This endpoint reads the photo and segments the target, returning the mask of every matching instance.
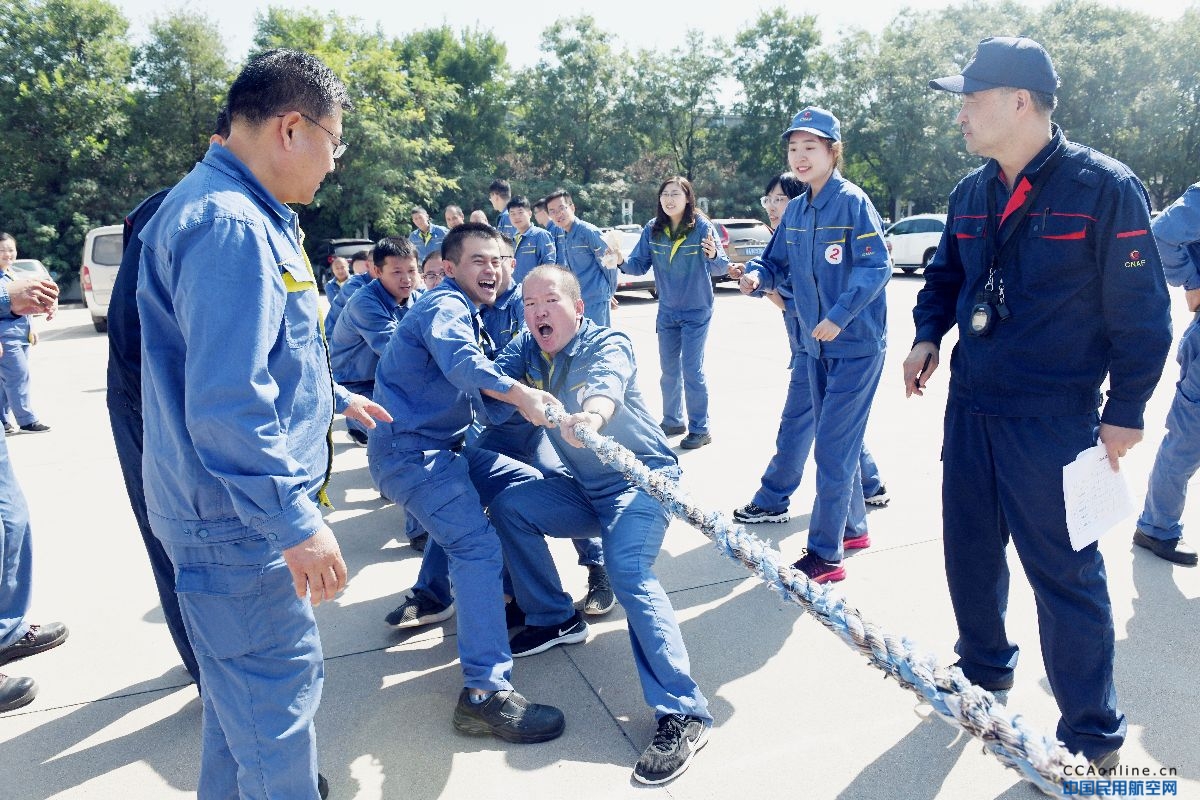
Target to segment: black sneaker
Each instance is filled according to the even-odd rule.
[[[587,638],[588,627],[577,610],[572,616],[559,625],[545,626],[528,626],[510,640],[511,655],[515,658],[529,656],[543,652],[557,645],[580,643]]]
[[[592,616],[603,615],[611,611],[615,604],[616,600],[607,571],[602,565],[589,565],[588,591],[583,606],[583,613]]]
[[[683,435],[686,431],[686,426],[682,425],[668,425],[665,423],[660,423],[660,428],[665,436]]]
[[[514,690],[497,691],[483,703],[472,703],[469,696],[469,690],[464,688],[461,693],[453,717],[453,724],[456,730],[471,735],[494,735],[507,741],[517,743],[535,743],[549,741],[560,736],[565,728],[565,719],[562,711],[553,706],[532,703]]]
[[[763,523],[780,523],[787,522],[790,518],[786,509],[780,512],[769,511],[751,502],[745,506],[737,509],[733,513],[733,517],[736,521],[744,524]]]
[[[828,582],[837,582],[845,579],[846,571],[841,562],[835,562],[827,561],[807,549],[802,552],[802,557],[791,565],[793,569],[804,572],[812,582],[820,584]]]
[[[20,430],[28,432],[45,432],[51,430],[50,426],[44,424],[39,422],[35,422],[27,425],[20,425]]]
[[[710,725],[698,717],[672,714],[661,718],[658,723],[658,729],[652,742],[643,753],[634,768],[633,777],[641,783],[651,785],[664,783],[676,777],[687,769],[694,755],[707,743]]]
[[[429,540],[429,536],[428,532],[423,532],[409,540],[409,545],[418,552],[423,553]]]
[[[44,625],[31,625],[25,635],[11,644],[0,649],[0,665],[22,658],[46,651],[62,644],[68,637],[68,629],[62,622],[55,622]]]
[[[992,680],[976,680],[967,674],[960,659],[950,666],[959,668],[963,672],[965,677],[975,685],[991,693],[1008,691],[1013,688],[1015,681],[1014,674],[1010,672],[1006,677]]]
[[[329,793],[329,787],[327,779],[322,774],[318,773],[318,779],[317,783],[318,793],[321,800],[327,800]]]
[[[707,433],[690,433],[682,439],[679,446],[684,449],[697,449],[711,443],[713,437]]]
[[[443,621],[454,615],[455,611],[453,602],[444,606],[420,593],[415,594],[410,588],[405,595],[407,600],[385,617],[387,624],[400,628],[414,628]]]
[[[4,429],[5,436],[15,434],[18,429],[13,425],[5,422]]]
[[[365,432],[352,428],[348,428],[347,432],[351,440],[357,445],[361,447],[367,447],[368,443],[368,436]]]
[[[520,607],[514,598],[505,605],[506,630],[509,630],[520,627],[525,626],[525,613]]]
[[[885,486],[881,485],[875,493],[870,496],[864,497],[864,501],[868,506],[882,507],[886,507],[891,501]]]

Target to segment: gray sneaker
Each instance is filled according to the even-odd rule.
[[[633,776],[640,783],[654,785],[665,783],[683,773],[688,767],[695,754],[707,743],[710,725],[698,717],[672,714],[661,718],[658,723],[658,729],[652,742],[643,753],[635,766]]]
[[[454,615],[455,611],[453,602],[443,606],[421,593],[415,593],[410,589],[405,592],[406,600],[386,617],[387,624],[400,628],[413,628],[432,624],[443,621]]]
[[[593,616],[603,615],[611,611],[616,602],[615,594],[612,588],[608,574],[604,567],[600,565],[589,565],[588,591],[583,606],[583,614]]]

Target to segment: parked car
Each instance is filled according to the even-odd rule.
[[[763,222],[753,219],[735,219],[715,219],[711,220],[716,227],[727,256],[732,263],[741,264],[762,255],[772,235],[770,228]],[[731,280],[728,276],[714,276],[714,283]]]
[[[10,268],[14,274],[13,278],[36,278],[53,280],[49,271],[39,260],[33,259],[15,259]]]
[[[362,250],[371,250],[376,243],[368,239],[353,238],[340,238],[318,240],[314,247],[311,260],[315,271],[318,284],[323,289],[326,282],[332,278],[331,264],[333,257],[340,256],[348,259],[353,255]]]
[[[643,275],[630,275],[618,270],[617,283],[617,291],[624,291],[645,290],[654,298],[659,297],[652,267]],[[614,229],[620,234],[621,240],[620,244],[623,255],[627,258],[639,241],[643,228],[634,224],[623,224],[610,228],[602,228],[602,233]]]
[[[913,274],[916,270],[925,268],[936,251],[946,225],[947,219],[946,214],[920,214],[901,219],[885,231],[885,241],[892,264],[906,274]]]
[[[123,225],[110,225],[93,229],[86,234],[84,244],[80,277],[85,303],[90,312],[93,324],[97,332],[105,332],[107,328],[107,314],[112,290],[123,253]]]

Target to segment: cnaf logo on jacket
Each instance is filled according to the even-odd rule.
[[[1145,266],[1147,260],[1142,258],[1139,250],[1133,250],[1129,255],[1129,260],[1126,261],[1124,265],[1127,268],[1135,268]]]

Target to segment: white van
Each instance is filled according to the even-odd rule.
[[[85,238],[80,276],[80,285],[96,331],[104,333],[107,329],[107,319],[109,302],[123,252],[123,225],[110,225],[92,229]]]

